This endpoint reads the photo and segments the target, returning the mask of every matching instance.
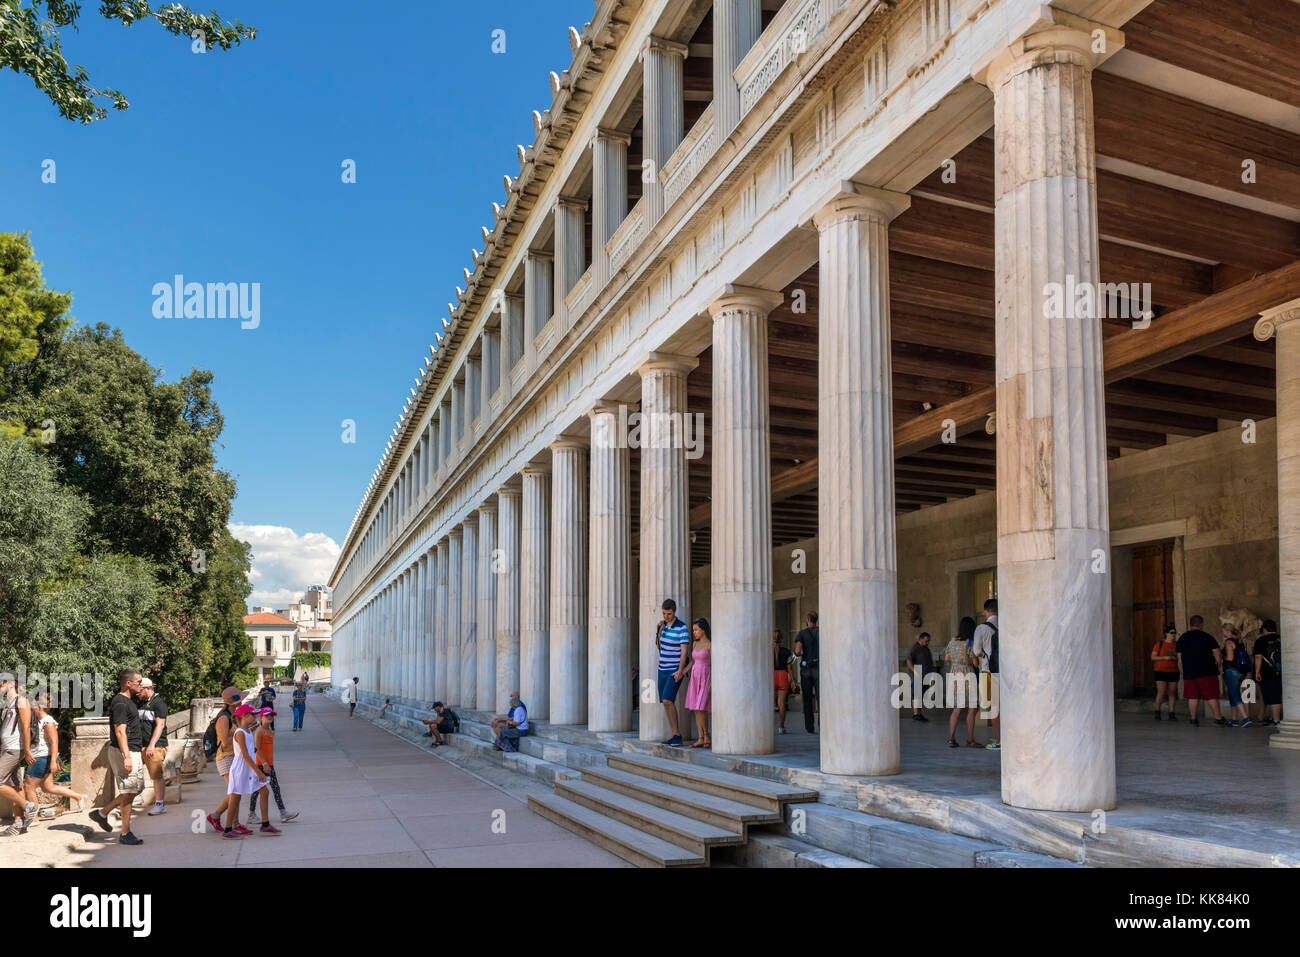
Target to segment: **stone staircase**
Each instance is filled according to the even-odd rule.
[[[650,756],[623,753],[607,755],[606,765],[583,768],[581,780],[557,779],[553,795],[529,796],[528,805],[538,813],[639,867],[708,867],[712,848],[745,844],[750,826],[781,823],[787,803],[816,802],[816,792],[726,772],[689,766]]]

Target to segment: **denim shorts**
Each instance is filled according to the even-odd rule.
[[[681,682],[674,678],[675,671],[666,671],[660,670],[658,673],[658,692],[660,701],[675,701]]]
[[[42,780],[50,771],[50,758],[48,754],[35,759],[33,763],[26,768],[26,776],[31,779],[38,780]]]

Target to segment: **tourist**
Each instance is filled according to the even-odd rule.
[[[274,708],[275,700],[277,694],[272,686],[270,676],[264,680],[263,686],[260,692],[259,705],[260,708]]]
[[[984,602],[985,621],[976,628],[972,644],[972,652],[976,660],[979,671],[977,679],[982,691],[987,685],[987,694],[983,701],[993,706],[992,725],[992,740],[985,746],[989,750],[1000,750],[999,674],[998,646],[999,636],[997,621],[998,602],[994,597]]]
[[[345,685],[343,692],[343,701],[349,705],[349,718],[353,718],[358,699],[358,694],[359,690],[358,686],[359,678],[354,676],[351,685]]]
[[[782,633],[779,629],[774,632],[774,682],[776,698],[776,705],[779,716],[777,734],[786,735],[785,726],[788,696],[795,683],[793,675],[793,656],[790,650],[784,646]]]
[[[25,802],[23,790],[23,767],[35,761],[31,749],[31,708],[27,698],[20,692],[13,672],[0,672],[0,692],[3,696],[3,710],[0,714],[0,796],[8,799],[15,808],[23,807],[22,813],[12,825],[0,831],[0,837],[10,837],[24,833],[35,819],[37,808],[34,802]]]
[[[815,706],[819,704],[819,687],[818,683],[819,663],[819,638],[818,617],[816,611],[810,611],[805,617],[805,627],[797,634],[794,653],[800,664],[800,684],[806,733],[817,734],[814,718]]]
[[[1275,726],[1281,723],[1282,711],[1281,639],[1278,633],[1276,621],[1270,619],[1263,622],[1252,652],[1255,679],[1260,686],[1263,703],[1269,710],[1269,714],[1262,719],[1262,723]]]
[[[928,722],[928,718],[922,712],[925,677],[934,670],[933,657],[930,648],[931,635],[927,632],[922,632],[917,638],[906,658],[912,683],[912,699],[913,721]]]
[[[1221,651],[1213,636],[1202,630],[1204,619],[1198,615],[1189,618],[1189,630],[1177,639],[1177,650],[1180,670],[1183,677],[1183,691],[1188,703],[1191,726],[1199,726],[1197,715],[1199,700],[1204,699],[1210,712],[1215,716],[1215,724],[1224,727],[1228,726],[1227,720],[1222,717],[1219,704],[1219,677],[1222,659]]]
[[[518,743],[521,737],[529,734],[531,730],[527,718],[527,709],[521,701],[518,692],[513,690],[510,694],[510,705],[508,713],[504,719],[493,720],[493,728],[496,737],[494,749],[509,753],[518,752]]]
[[[431,747],[436,747],[445,743],[442,739],[442,735],[452,734],[459,728],[459,717],[441,701],[435,701],[432,707],[436,715],[434,719],[427,719],[423,721],[428,729],[422,736],[427,737],[432,737]]]
[[[57,797],[67,797],[74,802],[73,810],[80,812],[89,796],[55,783],[55,773],[57,769],[59,749],[58,722],[49,714],[50,694],[45,693],[30,701],[32,716],[36,725],[35,742],[32,748],[33,762],[26,769],[25,786],[27,805],[37,805],[38,789]]]
[[[233,755],[228,776],[225,825],[223,835],[225,839],[239,839],[250,831],[242,827],[236,832],[242,796],[261,792],[262,833],[271,836],[276,836],[282,833],[267,821],[268,814],[267,775],[258,767],[253,729],[262,710],[247,704],[241,704],[233,711],[237,727],[232,736]]]
[[[141,673],[134,669],[123,669],[119,675],[119,691],[110,702],[108,762],[116,781],[116,796],[102,808],[91,811],[89,817],[105,831],[113,830],[106,816],[114,809],[119,809],[121,814],[121,836],[118,843],[128,845],[139,845],[144,842],[132,833],[130,826],[132,803],[135,797],[143,791],[145,767],[142,756],[143,731],[139,711],[132,697],[140,692]]]
[[[146,769],[153,785],[155,800],[147,815],[154,816],[165,813],[165,783],[164,766],[168,748],[167,727],[168,708],[162,697],[156,693],[152,680],[146,677],[141,679],[140,706],[139,710],[144,742],[143,757]]]
[[[391,707],[391,699],[386,697],[378,717],[382,720],[386,715],[387,710]]]
[[[967,746],[978,747],[974,734],[975,719],[978,708],[978,688],[974,678],[974,662],[971,648],[976,626],[974,619],[966,615],[959,622],[958,634],[949,642],[943,657],[947,672],[946,684],[952,709],[950,714],[948,747],[955,748],[959,746],[955,739],[956,728],[964,707],[966,713]]]
[[[658,695],[666,714],[671,733],[669,738],[661,743],[671,746],[678,746],[682,744],[675,701],[679,688],[687,669],[690,641],[685,623],[676,616],[676,602],[671,598],[666,598],[661,605],[663,618],[658,624],[656,639],[658,655]]]
[[[258,769],[265,775],[279,811],[281,823],[286,823],[299,816],[297,811],[287,811],[283,801],[274,764],[274,711],[269,709],[259,709],[257,718],[258,724],[254,736],[255,757]],[[249,808],[249,825],[263,821],[256,806],[256,795],[250,795]],[[263,801],[263,812],[265,812],[267,802]]]
[[[300,681],[296,684],[292,697],[293,727],[294,732],[302,730],[307,696],[307,686],[305,681]]]
[[[698,737],[692,748],[712,748],[709,733],[709,714],[711,710],[711,635],[708,620],[702,617],[696,619],[692,625],[693,642],[690,661],[685,672],[690,678],[685,704],[686,709],[694,712]]]
[[[1230,725],[1238,728],[1250,726],[1252,722],[1244,705],[1241,690],[1242,681],[1253,673],[1253,664],[1242,640],[1240,631],[1235,625],[1225,624],[1222,629],[1224,637],[1223,654],[1223,677],[1229,703]]]
[[[205,817],[216,833],[221,833],[224,829],[222,817],[231,803],[228,789],[230,772],[234,759],[234,731],[237,725],[235,714],[242,698],[242,692],[236,686],[229,686],[222,693],[223,707],[214,720],[218,743],[216,758],[217,771],[227,785],[227,793],[214,811]],[[237,822],[235,830],[242,835],[253,833]]]
[[[1154,663],[1154,678],[1156,685],[1155,720],[1161,720],[1162,701],[1167,698],[1169,703],[1169,721],[1176,721],[1176,713],[1177,687],[1179,679],[1177,648],[1177,629],[1171,621],[1166,627],[1163,639],[1157,641],[1151,652],[1151,659]]]

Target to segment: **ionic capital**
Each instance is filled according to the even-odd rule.
[[[615,129],[603,127],[598,127],[595,139],[596,142],[606,141],[620,143],[625,146],[631,145],[631,134]]]
[[[739,311],[755,312],[764,317],[784,301],[783,293],[759,288],[728,284],[714,296],[708,307],[709,314],[715,320],[722,315]]]
[[[1072,63],[1091,70],[1124,47],[1124,34],[1115,28],[1069,14],[1042,3],[1037,11],[1007,30],[1006,46],[991,52],[977,61],[970,74],[975,80],[995,91],[1012,77],[1034,68],[1059,63]]]
[[[587,209],[587,202],[586,198],[561,195],[556,199],[556,208],[583,211]]]
[[[668,373],[685,376],[698,367],[699,361],[697,357],[655,352],[651,352],[644,363],[638,367],[637,372],[643,379],[651,375]]]
[[[643,59],[647,53],[652,52],[667,56],[679,56],[683,61],[687,58],[689,51],[686,44],[651,35],[644,43],[639,54],[639,59]]]
[[[819,199],[805,219],[812,222],[820,232],[840,222],[873,219],[888,223],[910,207],[911,197],[906,194],[858,184],[848,181],[843,181]]]
[[[1300,318],[1300,299],[1296,299],[1275,307],[1261,311],[1261,316],[1256,322],[1253,333],[1255,339],[1262,342],[1272,338],[1280,327]]]

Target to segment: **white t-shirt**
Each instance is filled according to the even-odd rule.
[[[344,686],[343,699],[345,703],[356,703],[357,699],[357,686],[355,683]]]
[[[54,718],[47,714],[40,721],[36,729],[35,737],[36,739],[32,748],[32,754],[34,758],[38,758],[49,755],[49,743],[45,731],[46,726],[57,723]]]
[[[992,642],[994,630],[990,625],[997,626],[997,615],[991,615],[987,620],[976,627],[972,647],[972,653],[977,657],[981,671],[989,671],[989,655],[992,650]]]

